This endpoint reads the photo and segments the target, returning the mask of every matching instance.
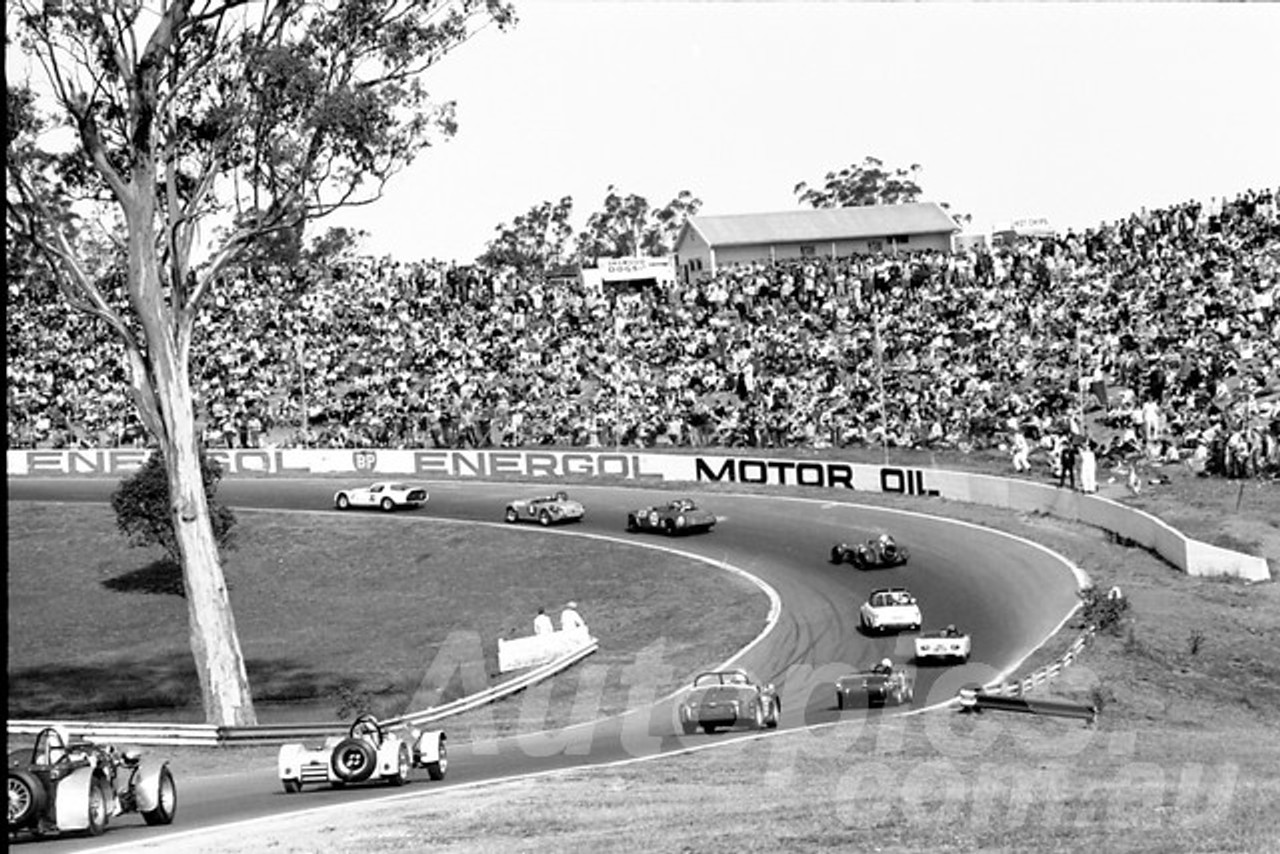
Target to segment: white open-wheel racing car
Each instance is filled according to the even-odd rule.
[[[300,792],[304,784],[327,784],[335,787],[381,780],[395,787],[409,782],[412,768],[425,768],[431,780],[443,780],[448,766],[446,739],[444,731],[410,732],[407,740],[381,725],[374,716],[366,714],[356,718],[346,736],[331,736],[319,747],[310,748],[298,743],[282,744],[278,757],[278,773],[284,789],[288,793]]]
[[[129,813],[139,813],[147,825],[167,825],[173,821],[177,807],[177,789],[167,761],[146,757],[137,748],[122,748],[85,741],[73,741],[62,727],[46,727],[38,733],[33,746],[8,753],[8,829],[11,837],[26,831],[39,835],[81,832],[94,836],[104,833],[110,819]]]

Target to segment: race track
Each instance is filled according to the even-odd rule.
[[[584,523],[545,531],[529,526],[528,535],[570,537],[582,533],[671,548],[728,564],[757,577],[777,593],[782,606],[773,627],[734,662],[775,683],[784,701],[782,729],[906,711],[836,711],[832,685],[838,675],[888,657],[899,663],[910,659],[913,635],[867,637],[858,629],[858,607],[872,587],[904,585],[918,597],[927,629],[953,623],[972,632],[974,653],[966,666],[918,668],[914,710],[948,702],[964,682],[990,683],[1010,671],[1059,627],[1078,603],[1076,574],[1070,564],[1033,543],[947,519],[846,503],[759,496],[707,494],[700,501],[721,519],[712,533],[672,539],[623,531],[627,511],[672,497],[664,491],[575,485],[569,488],[588,508]],[[427,783],[421,771],[409,787],[394,792],[427,796],[448,787],[559,768],[606,763],[756,735],[745,731],[679,736],[672,698],[625,715],[550,733],[536,733],[473,744],[452,743],[450,772],[444,782]],[[179,780],[181,806],[174,826],[155,829],[124,819],[101,838],[41,841],[41,850],[72,851],[146,843],[209,826],[390,794],[386,788],[308,789],[304,795],[284,795],[271,765],[223,777]],[[499,522],[506,501],[552,490],[548,484],[495,484],[452,482],[429,483],[430,501],[422,510],[395,514],[409,528],[436,519]],[[219,486],[219,499],[234,508],[330,511],[337,480],[225,479]],[[861,539],[886,530],[912,550],[907,567],[864,572],[826,562],[832,543]],[[8,499],[104,502],[117,484],[112,479],[10,479]]]

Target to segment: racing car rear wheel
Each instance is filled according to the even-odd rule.
[[[702,724],[702,728],[705,733],[709,735],[714,734],[717,728],[717,724],[707,723]]]
[[[338,509],[343,510],[349,509],[350,503],[348,496],[345,494],[339,494],[335,502]]]
[[[28,772],[20,770],[11,770],[8,775],[8,793],[9,797],[8,816],[8,827],[10,831],[19,830],[33,823],[44,810],[46,797],[45,790],[38,780]]]
[[[758,730],[765,728],[765,711],[762,703],[757,703],[754,712],[754,728]]]
[[[513,507],[507,507],[505,514],[505,521],[508,523],[514,523],[518,521],[518,513]]]
[[[409,780],[411,764],[410,752],[408,746],[402,743],[399,748],[397,760],[397,764],[395,772],[384,777],[390,785],[396,787],[405,785]]]
[[[837,709],[842,710],[845,708],[845,699],[843,693],[840,691],[836,691],[836,705]]]
[[[176,813],[177,803],[177,796],[176,785],[168,767],[163,767],[160,773],[158,783],[157,804],[154,809],[142,812],[143,820],[149,825],[168,825],[172,822]]]
[[[376,757],[373,748],[367,741],[357,738],[346,738],[334,748],[331,760],[331,768],[340,781],[354,783],[361,782],[369,778],[374,770]]]
[[[691,720],[684,720],[681,724],[682,730],[685,735],[691,735],[695,733],[697,729],[697,723]]]
[[[765,724],[768,729],[775,729],[779,726],[781,711],[780,702],[776,697],[771,701],[769,713],[766,716]]]
[[[426,763],[426,767],[430,779],[434,781],[443,780],[447,772],[448,764],[447,748],[445,741],[441,739],[438,749],[438,758],[434,761]]]
[[[831,549],[830,558],[830,562],[834,564],[842,563],[844,555],[841,546],[835,546]]]
[[[390,512],[394,510],[395,506],[394,501],[388,497],[382,499],[380,506],[384,512]]]
[[[631,533],[637,532],[639,528],[635,515],[629,515],[627,519],[626,530]]]

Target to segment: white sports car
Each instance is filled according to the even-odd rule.
[[[915,639],[915,653],[917,661],[957,660],[965,663],[970,656],[971,646],[971,639],[969,634],[958,630],[954,625],[949,625],[943,629],[922,634]]]
[[[353,723],[346,737],[332,736],[319,747],[312,748],[296,743],[281,745],[278,757],[278,774],[286,793],[300,792],[304,784],[328,784],[336,787],[381,779],[394,787],[408,783],[412,768],[425,768],[431,780],[442,780],[446,774],[448,762],[444,731],[410,732],[408,741],[388,731],[371,715],[361,715]]]
[[[535,521],[544,527],[563,522],[581,521],[586,513],[584,507],[580,502],[570,499],[566,492],[560,491],[555,494],[528,499],[514,500],[507,505],[505,512],[505,520],[509,523],[524,521]]]
[[[879,632],[909,630],[914,631],[920,628],[922,621],[921,611],[914,596],[904,588],[884,588],[873,590],[860,609],[860,625],[867,632]]]
[[[427,502],[428,494],[425,489],[395,482],[376,482],[369,486],[339,490],[334,496],[334,504],[337,509],[344,510],[355,507],[376,508],[388,512],[401,508],[416,508]]]

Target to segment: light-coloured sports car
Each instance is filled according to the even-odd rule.
[[[367,487],[350,488],[337,491],[334,496],[334,504],[337,509],[344,510],[351,508],[378,508],[387,512],[402,508],[417,508],[428,501],[428,494],[425,489],[395,482],[376,482]]]
[[[949,625],[941,630],[923,633],[915,639],[915,654],[917,661],[923,662],[942,661],[955,661],[964,662],[968,660],[971,650],[971,639],[968,633],[960,631],[953,625]]]
[[[309,747],[296,743],[282,745],[278,755],[278,774],[286,793],[297,793],[306,784],[328,784],[335,787],[380,780],[396,787],[409,782],[412,768],[425,768],[431,780],[443,780],[448,766],[446,739],[444,731],[409,732],[407,740],[383,727],[373,715],[361,715],[353,723],[346,737],[331,736],[319,747]]]
[[[8,753],[9,833],[13,836],[27,831],[37,835],[82,832],[94,836],[104,833],[110,820],[128,813],[139,813],[147,825],[167,825],[173,821],[177,806],[177,789],[167,760],[144,758],[140,750],[73,740],[61,727],[47,727],[38,733],[33,746]]]
[[[680,725],[685,734],[692,734],[700,727],[709,734],[720,728],[746,723],[756,729],[777,728],[782,709],[781,702],[773,685],[763,685],[743,669],[707,672],[697,676],[679,708]]]
[[[914,596],[904,588],[880,588],[872,591],[867,600],[860,606],[860,625],[864,631],[880,633],[889,631],[918,630],[922,623],[921,611]]]
[[[585,512],[584,506],[580,502],[570,499],[565,491],[559,491],[554,494],[530,499],[512,501],[506,506],[505,519],[509,524],[523,521],[536,522],[545,527],[558,523],[580,521],[584,518]]]

